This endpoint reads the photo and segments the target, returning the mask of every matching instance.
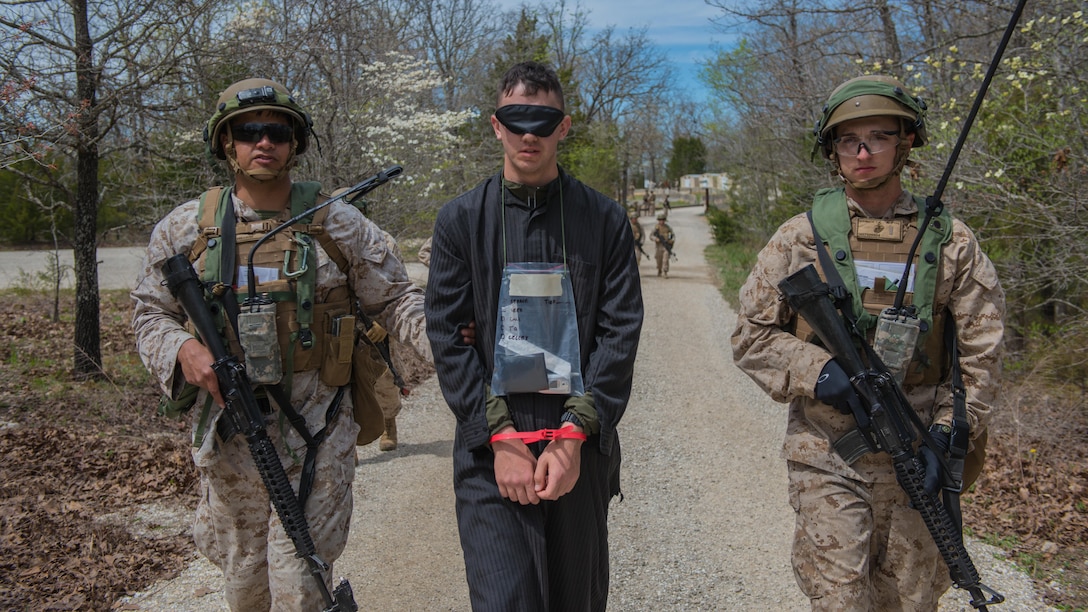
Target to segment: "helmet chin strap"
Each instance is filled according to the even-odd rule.
[[[265,168],[258,168],[254,170],[244,170],[237,161],[237,153],[233,139],[228,133],[224,148],[225,157],[228,164],[234,174],[242,174],[258,182],[268,182],[276,180],[288,174],[297,164],[298,158],[295,152],[297,148],[297,141],[292,140],[291,151],[287,161],[281,169],[276,171]]]
[[[832,149],[831,160],[834,167],[835,174],[842,182],[859,191],[875,189],[881,186],[894,176],[898,176],[903,170],[908,163],[908,157],[911,146],[911,142],[902,139],[897,148],[895,166],[889,174],[862,181],[851,181],[844,176],[841,170],[838,155]]]

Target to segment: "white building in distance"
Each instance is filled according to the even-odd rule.
[[[721,173],[705,173],[701,174],[695,174],[685,175],[680,178],[680,189],[692,191],[697,190],[710,189],[716,191],[724,191],[728,188],[729,182],[727,176]]]

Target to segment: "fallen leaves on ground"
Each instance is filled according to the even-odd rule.
[[[106,611],[120,597],[142,589],[162,578],[176,575],[193,555],[190,534],[169,530],[150,538],[134,535],[129,529],[141,504],[152,502],[195,507],[196,478],[184,425],[154,415],[156,393],[146,378],[131,370],[118,377],[82,383],[69,382],[67,373],[72,361],[71,322],[50,320],[51,303],[25,295],[17,299],[5,299],[0,307],[0,526],[0,609]],[[117,295],[102,300],[104,359],[131,363],[133,341],[126,314],[132,310],[124,296]],[[154,532],[154,525],[144,525],[144,532]]]

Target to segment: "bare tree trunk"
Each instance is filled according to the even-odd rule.
[[[627,189],[628,181],[628,160],[627,153],[625,150],[622,165],[622,171],[620,191],[620,204],[626,208],[628,199],[628,193]]]
[[[893,69],[901,78],[902,68],[902,55],[898,38],[897,31],[891,8],[885,0],[880,0],[877,4],[877,8],[881,23],[884,36],[885,48],[885,56],[891,63],[894,67]]]
[[[77,95],[82,105],[77,122],[79,132],[76,164],[77,186],[75,199],[73,244],[76,285],[76,297],[74,343],[75,347],[73,375],[78,378],[90,378],[101,374],[100,319],[96,245],[98,204],[98,129],[95,105],[97,79],[93,66],[93,45],[89,30],[87,0],[71,0],[75,27]]]

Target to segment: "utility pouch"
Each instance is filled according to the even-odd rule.
[[[332,387],[338,387],[346,384],[350,381],[355,335],[355,315],[343,314],[331,318],[325,342],[323,360],[320,370],[320,378],[323,383]]]
[[[354,344],[351,383],[351,394],[354,418],[360,428],[357,437],[357,445],[365,445],[380,437],[384,430],[384,416],[375,389],[375,382],[385,369],[386,365],[378,350],[363,340]]]
[[[915,316],[897,313],[895,309],[889,308],[882,311],[878,319],[873,345],[873,349],[900,386],[903,384],[909,365],[913,359],[916,344],[920,331],[920,320]]]
[[[276,325],[276,303],[268,302],[243,306],[238,318],[238,336],[245,355],[246,373],[252,384],[276,384],[282,379],[282,365]]]

